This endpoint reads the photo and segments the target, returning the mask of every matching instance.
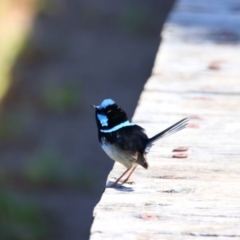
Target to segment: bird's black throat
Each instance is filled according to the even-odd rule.
[[[105,108],[97,108],[96,111],[96,119],[97,125],[99,130],[107,130],[112,128],[128,120],[127,114],[116,104],[111,104],[113,105],[110,105]],[[98,115],[106,116],[107,120],[107,125],[105,126],[102,125],[99,119]]]

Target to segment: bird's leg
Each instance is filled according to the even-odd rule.
[[[134,167],[133,168],[131,172],[130,172],[128,176],[122,183],[123,184],[127,182],[132,174],[135,170],[137,166],[136,166]]]
[[[117,184],[121,179],[131,168],[127,169],[115,182],[110,186],[113,188],[115,188]]]

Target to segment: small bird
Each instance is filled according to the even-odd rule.
[[[113,183],[111,187],[116,187],[117,183],[129,172],[129,174],[126,179],[122,181],[122,184],[126,183],[138,165],[140,165],[146,169],[148,168],[148,164],[146,158],[146,156],[153,144],[156,140],[161,139],[179,131],[183,129],[187,126],[188,122],[188,118],[185,118],[150,138],[146,134],[143,128],[129,121],[127,115],[123,109],[119,106],[111,99],[105,99],[99,106],[91,105],[95,110],[95,113],[98,131],[98,137],[102,148],[111,159],[122,164],[127,168],[121,176]]]

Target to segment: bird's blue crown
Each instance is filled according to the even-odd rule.
[[[100,109],[102,109],[106,108],[111,105],[114,105],[116,103],[111,99],[107,99],[103,100],[104,101],[100,104],[101,105],[97,107]]]

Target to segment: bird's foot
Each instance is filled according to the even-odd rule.
[[[126,179],[122,181],[121,181],[123,185],[124,183],[132,185],[136,183],[133,181],[129,181]]]
[[[125,180],[120,180],[117,182],[121,183],[125,183],[126,180],[127,182],[126,178]],[[112,177],[112,179],[116,180],[117,178],[116,177]]]
[[[127,181],[126,179],[124,180],[120,180],[117,182],[124,184],[124,183],[132,185],[136,183],[133,181]],[[117,179],[118,178],[112,177],[113,179]],[[115,185],[115,187],[116,187],[116,186]]]

